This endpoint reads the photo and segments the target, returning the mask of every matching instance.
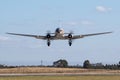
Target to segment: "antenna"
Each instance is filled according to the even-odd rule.
[[[43,66],[43,61],[41,59],[41,66]]]
[[[58,20],[58,26],[61,27],[62,27],[62,23],[61,20]]]

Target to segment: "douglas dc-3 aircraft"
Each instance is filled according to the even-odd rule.
[[[77,35],[73,35],[73,33],[72,32],[68,33],[64,33],[64,30],[59,28],[58,27],[55,31],[55,33],[52,33],[48,32],[45,36],[37,35],[24,34],[12,33],[8,33],[6,34],[15,35],[23,36],[32,37],[38,39],[47,40],[47,45],[50,46],[51,40],[68,40],[68,43],[70,47],[72,44],[72,40],[78,39],[86,37],[91,36],[99,35],[113,33],[111,32],[107,32],[97,33],[89,34]]]

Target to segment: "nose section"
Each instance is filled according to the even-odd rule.
[[[60,33],[61,30],[59,29],[61,28],[57,28],[55,32]]]

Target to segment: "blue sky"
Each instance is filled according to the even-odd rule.
[[[66,59],[69,63],[71,65],[82,64],[84,60],[88,59],[89,60],[93,63],[99,62],[106,63],[118,63],[120,60],[120,42],[119,44],[120,36],[120,14],[120,7],[119,2],[120,4],[120,0],[114,0],[116,1],[110,0],[1,0],[0,3],[0,63],[2,64],[15,65],[31,65],[31,64],[35,65],[40,64],[41,60],[42,60],[44,65],[52,64],[52,62],[61,59]],[[4,33],[8,32],[25,33],[29,34],[46,35],[46,34],[49,29],[52,33],[57,27],[61,27],[62,28],[67,32],[72,31],[70,30],[74,31],[74,34],[84,34],[100,32],[109,31],[113,31],[114,33],[106,35],[97,36],[85,38],[77,40],[74,41],[72,46],[70,48],[68,45],[68,41],[52,41],[51,46],[52,47],[47,47],[46,42],[47,41],[38,40],[33,38],[14,36],[8,35]]]

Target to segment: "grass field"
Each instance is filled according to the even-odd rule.
[[[106,73],[115,73],[120,74],[120,70],[111,70],[97,69],[88,69],[74,68],[57,68],[43,67],[21,67],[19,68],[6,68],[0,69],[0,74],[4,74],[8,73],[12,74],[10,73],[92,73],[90,72],[95,73],[103,73],[101,74]]]
[[[18,76],[16,77],[0,77],[0,80],[120,80],[120,76]]]
[[[120,80],[120,70],[112,70],[96,69],[88,69],[72,68],[57,68],[41,67],[21,67],[17,68],[8,68],[0,69],[0,80]],[[20,76],[22,75],[17,76],[15,75],[14,74],[37,74],[39,75],[33,76],[29,75],[29,76],[24,75]],[[63,77],[63,74],[72,74],[72,76],[70,75],[64,75]],[[8,74],[8,76],[5,75],[4,77],[2,74]],[[50,76],[48,75],[54,74],[55,72],[55,75]],[[10,76],[9,74],[13,74],[13,75]],[[44,76],[40,75],[43,74],[44,74]],[[61,75],[56,75],[56,74],[60,74]],[[74,74],[79,74],[79,76],[77,75]]]

